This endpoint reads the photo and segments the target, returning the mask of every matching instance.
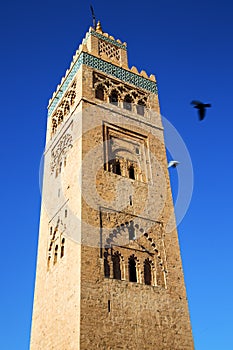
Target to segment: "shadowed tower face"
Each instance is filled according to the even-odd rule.
[[[175,224],[161,118],[155,77],[128,67],[126,44],[103,32],[99,22],[96,29],[91,28],[74,56],[69,69],[49,102],[46,144],[44,155],[44,168],[40,226],[30,350],[129,349],[169,349],[178,350],[193,349],[193,343],[178,241]]]

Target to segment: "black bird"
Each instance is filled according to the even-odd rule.
[[[211,107],[211,104],[208,103],[208,104],[203,103],[199,101],[197,101],[195,100],[190,103],[195,106],[193,107],[198,109],[199,119],[200,121],[204,119],[206,111],[207,106],[208,107]]]

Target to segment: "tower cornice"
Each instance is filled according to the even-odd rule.
[[[127,62],[127,47],[126,43],[122,43],[118,38],[117,40],[112,36],[99,30],[94,30],[91,26],[90,28],[75,54],[71,63],[60,83],[49,101],[48,108],[48,116],[50,116],[58,105],[65,94],[75,75],[83,64],[104,73],[119,79],[135,86],[153,93],[157,94],[157,86],[155,76],[150,74],[150,78],[144,70],[139,73],[136,67],[133,66],[129,69]],[[103,42],[107,45],[109,45],[119,50],[124,57],[119,61],[114,57],[109,57],[104,53],[100,53],[98,47],[100,42]]]
[[[152,93],[157,94],[158,93],[157,86],[155,79],[142,76],[143,71],[139,74],[135,73],[135,66],[130,69],[126,69],[97,57],[86,52],[81,52],[78,58],[60,85],[59,84],[57,90],[54,94],[48,106],[48,116],[50,116],[60,102],[72,80],[80,68],[82,64],[86,65],[101,72],[105,73],[116,78],[120,79],[125,82],[133,85],[137,87],[148,91]]]

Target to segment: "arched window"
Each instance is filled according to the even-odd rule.
[[[123,100],[123,105],[124,109],[131,111],[132,109],[132,103],[133,101],[131,97],[132,96],[126,95],[124,101]]]
[[[131,164],[128,169],[129,174],[129,178],[134,179],[135,179],[135,172],[133,164]]]
[[[134,256],[131,256],[129,259],[129,266],[128,264],[129,272],[129,281],[132,282],[137,282],[137,276],[136,265],[136,261]]]
[[[116,158],[113,162],[113,166],[112,169],[113,173],[118,174],[116,175],[121,175],[121,170],[120,161],[117,159]]]
[[[113,278],[116,279],[121,280],[121,273],[120,262],[120,258],[121,258],[119,253],[117,252],[112,256],[113,268]]]
[[[118,93],[114,90],[109,97],[109,101],[111,104],[118,105],[119,98],[118,97]]]
[[[103,86],[99,85],[96,89],[95,92],[95,96],[96,98],[102,100],[103,102],[104,98],[104,90]]]
[[[145,112],[145,102],[140,100],[139,102],[138,100],[137,109],[137,113],[140,115],[144,116]]]
[[[151,264],[149,260],[150,259],[146,259],[144,262],[144,283],[147,285],[151,285],[152,279],[151,268]]]
[[[61,252],[60,257],[62,258],[64,256],[64,252],[65,238],[63,238],[61,242]]]
[[[53,261],[54,265],[57,263],[58,251],[58,245],[55,246],[54,259],[54,263]]]

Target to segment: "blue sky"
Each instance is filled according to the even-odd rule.
[[[233,3],[229,0],[218,1],[202,0],[155,1],[147,0],[140,2],[119,0],[113,3],[100,0],[93,2],[97,18],[101,20],[103,30],[128,43],[129,65],[156,75],[158,83],[161,112],[176,128],[189,150],[194,172],[194,187],[192,199],[187,214],[178,228],[194,338],[196,350],[233,350],[233,320],[232,221],[233,198],[232,179],[233,167],[232,163],[233,129],[232,107],[233,49],[232,43],[233,31]],[[78,1],[63,2],[51,0],[38,2],[23,0],[19,2],[11,1],[2,4],[0,13],[1,57],[1,145],[0,149],[2,170],[0,174],[1,192],[1,279],[0,348],[6,350],[24,350],[29,348],[29,340],[34,284],[40,206],[39,175],[39,165],[45,141],[46,111],[47,103],[69,64],[74,53],[91,23],[90,2]],[[203,123],[198,121],[197,112],[189,103],[195,98],[212,104]],[[175,170],[170,173],[176,195],[177,175]]]

